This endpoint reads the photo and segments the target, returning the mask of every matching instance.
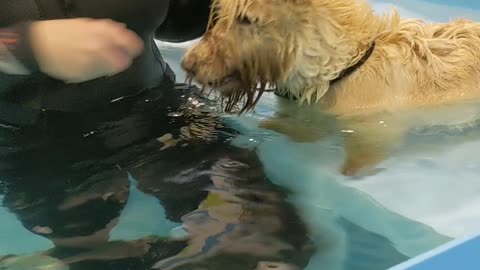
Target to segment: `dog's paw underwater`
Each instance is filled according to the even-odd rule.
[[[385,15],[376,15],[367,1],[361,0],[213,0],[209,26],[203,38],[185,53],[182,66],[190,77],[201,84],[216,89],[228,99],[226,110],[230,111],[239,100],[246,99],[243,110],[253,108],[267,85],[275,87],[279,93],[293,97],[301,104],[318,104],[318,108],[327,113],[337,115],[342,126],[346,128],[360,118],[365,119],[386,111],[399,114],[412,109],[444,104],[458,103],[480,98],[480,24],[464,19],[460,19],[445,23],[429,23],[414,19],[402,19],[395,10]],[[359,160],[355,155],[359,150],[371,144],[372,137],[378,140],[385,134],[389,134],[376,158],[371,163],[378,163],[390,147],[391,139],[400,139],[409,128],[407,124],[385,131],[386,127],[375,127],[371,130],[361,129],[356,131],[346,144],[348,159]],[[258,84],[261,90],[257,91]]]

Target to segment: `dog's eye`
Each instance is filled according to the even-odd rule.
[[[252,24],[252,20],[246,16],[242,16],[238,18],[239,23],[241,24],[248,25]]]

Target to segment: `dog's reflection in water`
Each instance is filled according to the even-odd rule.
[[[122,118],[115,113],[115,121],[109,120],[104,131],[80,140],[77,135],[92,125],[81,126],[78,121],[68,129],[62,129],[67,135],[55,133],[46,139],[34,132],[23,135],[20,131],[8,137],[18,141],[27,138],[32,144],[39,140],[37,148],[20,149],[2,160],[1,174],[3,203],[21,222],[25,229],[52,242],[54,248],[37,254],[21,256],[0,254],[0,268],[14,269],[28,265],[29,269],[40,269],[47,266],[57,269],[83,270],[164,269],[233,269],[301,269],[307,265],[315,249],[309,237],[307,227],[292,205],[287,202],[288,191],[269,182],[255,151],[237,148],[228,143],[237,133],[224,126],[220,118],[182,106],[178,109],[171,103],[189,104],[190,96],[180,89],[172,90],[164,93],[173,95],[172,100],[167,96],[156,102],[149,102],[149,107]],[[111,241],[110,236],[131,196],[134,185],[143,193],[154,196],[165,211],[166,219],[183,225],[186,237],[169,237],[168,233],[127,241]],[[144,218],[138,222],[150,223],[150,219],[162,220],[163,211],[159,216],[143,217],[144,213],[134,213]],[[64,122],[71,123],[71,118],[49,117],[63,126]],[[180,112],[179,116],[171,116],[170,106]],[[124,110],[120,106],[118,115]],[[20,145],[16,141],[11,145]]]
[[[254,153],[232,147],[211,153],[216,159],[207,158],[201,163],[190,155],[179,168],[172,172],[164,169],[170,166],[169,162],[154,163],[139,168],[139,177],[153,182],[140,182],[140,188],[146,184],[148,192],[157,195],[166,207],[167,215],[171,217],[179,216],[174,205],[169,206],[168,198],[176,196],[169,191],[179,190],[184,200],[193,195],[187,188],[196,186],[197,198],[203,197],[198,206],[181,217],[184,229],[187,233],[187,246],[180,252],[174,256],[160,260],[154,265],[155,269],[293,269],[301,269],[305,267],[314,251],[314,247],[308,236],[307,229],[293,207],[286,202],[287,191],[270,183],[263,173],[263,168]]]
[[[173,147],[160,152],[150,160],[142,160],[142,165],[134,167],[131,172],[138,180],[138,188],[146,193],[155,195],[165,209],[167,218],[173,221],[182,223],[187,236],[171,238],[153,236],[133,241],[108,241],[109,235],[119,220],[118,215],[128,199],[128,181],[121,177],[115,178],[109,176],[122,175],[122,171],[103,173],[104,180],[99,176],[83,186],[74,191],[75,196],[64,197],[61,204],[44,205],[41,200],[26,204],[28,193],[13,193],[8,196],[9,207],[22,219],[25,226],[34,232],[52,241],[57,247],[42,253],[24,257],[9,256],[0,260],[0,266],[10,269],[17,266],[26,265],[40,267],[46,263],[56,269],[114,269],[128,269],[131,265],[138,269],[250,269],[304,269],[315,250],[309,236],[306,226],[291,205],[286,201],[287,191],[274,185],[265,177],[262,166],[254,153],[222,144],[221,148],[209,145],[209,153],[201,146]],[[90,215],[74,215],[78,209],[91,209]],[[93,221],[96,215],[94,209],[105,212],[102,220]],[[54,219],[44,214],[49,212],[61,215]],[[47,226],[34,226],[36,222]],[[203,153],[202,159],[196,154]]]

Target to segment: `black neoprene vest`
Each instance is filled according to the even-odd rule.
[[[11,75],[1,74],[0,79],[0,85],[1,101],[31,109],[42,109],[64,111],[86,111],[101,106],[121,97],[133,95],[143,90],[160,86],[167,73],[171,81],[175,80],[173,72],[167,72],[168,68],[154,43],[153,38],[175,42],[179,42],[196,38],[202,35],[207,23],[210,0],[39,0],[0,0],[0,27],[6,26],[28,20],[41,20],[76,17],[107,18],[126,23],[128,27],[141,36],[145,43],[145,48],[143,54],[137,58],[129,69],[112,77],[97,79],[79,84],[66,84],[40,73],[37,73],[19,78]],[[10,85],[2,81],[15,77],[15,84]],[[8,89],[2,89],[2,85],[8,85]]]

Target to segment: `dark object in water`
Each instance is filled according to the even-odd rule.
[[[206,269],[223,269],[228,265],[233,269],[253,269],[263,261],[280,262],[302,268],[307,264],[315,249],[305,225],[293,206],[287,200],[288,191],[269,181],[255,152],[231,146],[229,142],[238,133],[224,125],[220,117],[195,104],[210,102],[194,94],[198,89],[166,83],[160,88],[120,100],[98,110],[87,113],[46,112],[36,125],[12,129],[0,128],[0,139],[3,143],[0,173],[5,206],[16,215],[26,229],[53,242],[56,247],[48,252],[50,256],[70,263],[70,269],[88,270],[93,269],[150,269],[155,265],[169,265],[170,269],[190,269],[201,266]],[[135,178],[141,191],[156,197],[164,208],[168,219],[183,224],[189,232],[188,239],[175,239],[155,236],[134,241],[108,241],[108,237],[128,201],[129,184],[127,172]]]

